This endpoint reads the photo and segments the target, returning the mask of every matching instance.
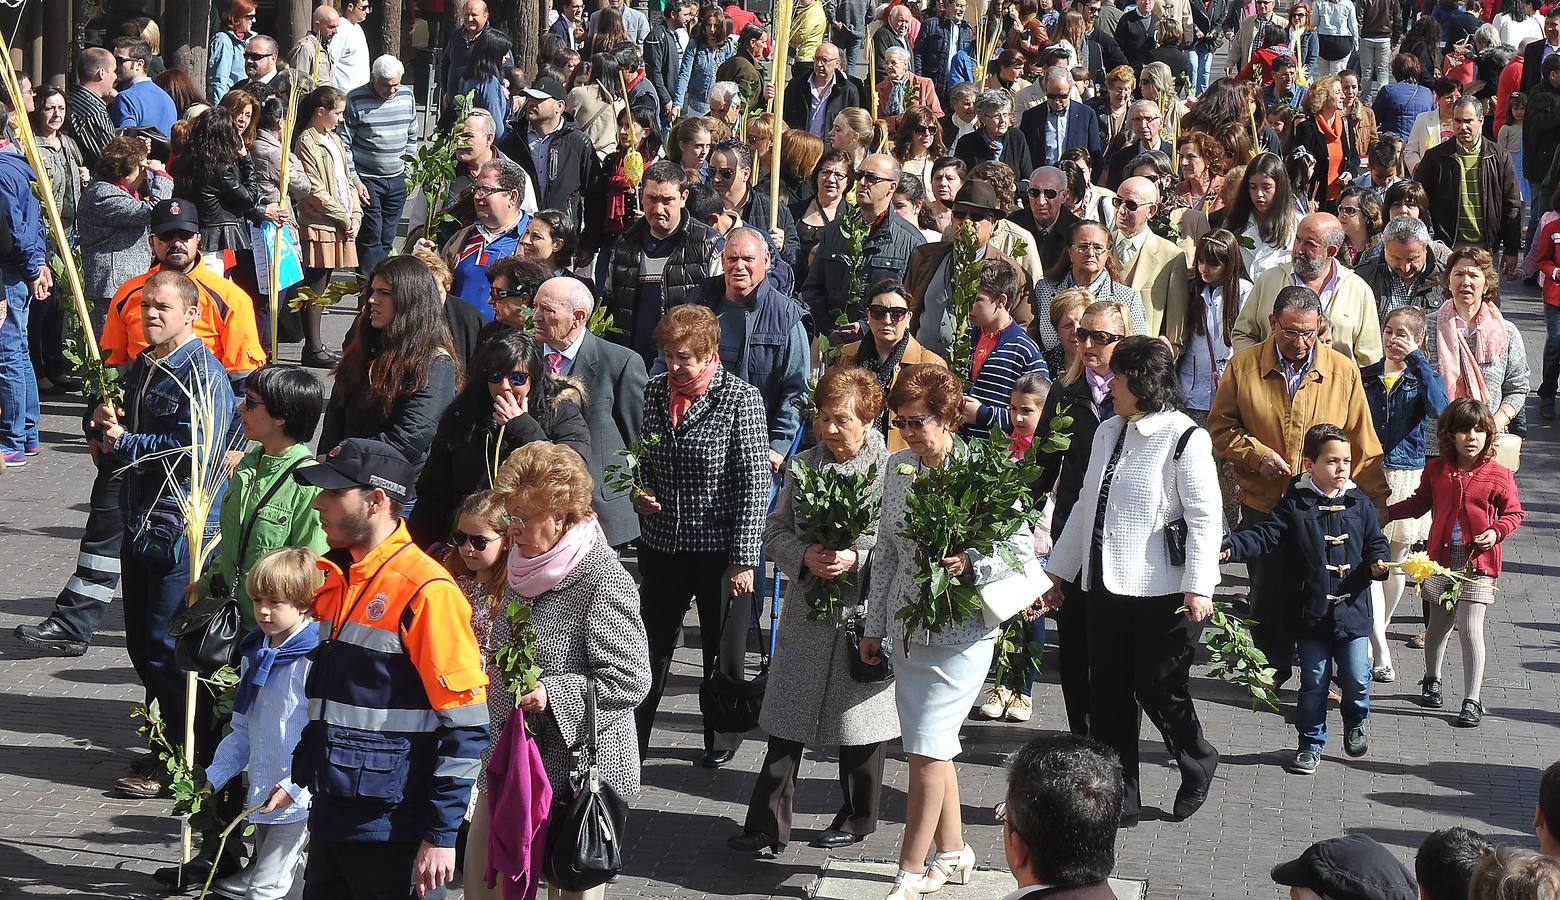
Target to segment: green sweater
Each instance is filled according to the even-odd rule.
[[[1482,137],[1472,151],[1466,151],[1458,144],[1453,154],[1459,168],[1462,182],[1462,188],[1457,226],[1454,232],[1458,244],[1478,245],[1484,242],[1485,224],[1482,220],[1480,166],[1483,147]]]
[[[259,445],[251,449],[239,464],[224,495],[220,511],[221,542],[216,561],[201,578],[200,595],[207,596],[214,576],[221,575],[238,600],[246,631],[256,626],[246,583],[248,571],[258,559],[274,549],[290,546],[307,547],[322,555],[329,549],[317,513],[311,506],[320,489],[299,484],[289,476],[286,483],[279,487],[257,514],[256,507],[275,481],[295,462],[313,456],[306,444],[296,444],[282,457],[267,456]],[[250,517],[254,517],[246,548],[238,545]]]

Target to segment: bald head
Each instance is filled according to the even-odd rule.
[[[1313,213],[1302,218],[1297,227],[1292,252],[1292,261],[1294,274],[1307,281],[1330,275],[1333,262],[1345,241],[1345,233],[1337,217],[1328,213]]]
[[[334,7],[329,5],[321,5],[314,10],[312,21],[312,29],[321,39],[327,41],[338,31],[341,20],[340,15]]]
[[[1147,227],[1150,219],[1158,209],[1159,190],[1154,181],[1140,176],[1134,176],[1123,181],[1117,191],[1116,205],[1116,230],[1126,237],[1134,237],[1142,233]]]
[[[544,281],[534,294],[533,303],[537,338],[552,348],[561,351],[572,345],[586,328],[594,306],[594,299],[590,290],[582,280],[569,276],[557,276]]]
[[[899,161],[889,154],[875,153],[866,156],[857,168],[859,176],[856,180],[855,191],[858,207],[870,220],[883,214],[891,205],[902,171]]]
[[[484,0],[467,0],[461,8],[460,19],[463,31],[468,40],[475,38],[488,24],[490,17],[489,7]]]

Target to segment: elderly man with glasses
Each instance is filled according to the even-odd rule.
[[[1089,151],[1092,165],[1097,167],[1103,151],[1100,122],[1094,110],[1072,98],[1074,83],[1070,70],[1062,66],[1054,66],[1046,70],[1043,83],[1045,102],[1026,111],[1023,115],[1019,129],[1028,142],[1031,161],[1040,166],[1057,166],[1065,152],[1076,147],[1084,147]]]
[[[953,155],[964,162],[971,169],[983,162],[996,161],[1007,165],[1018,178],[1026,178],[1034,169],[1028,143],[1023,134],[1013,128],[1014,120],[1012,95],[1000,88],[982,92],[976,103],[979,128],[961,138],[954,147]],[[1003,198],[1005,203],[1012,198]]]
[[[1160,151],[1168,157],[1174,152],[1170,144],[1162,139],[1163,116],[1156,102],[1140,99],[1129,109],[1127,127],[1135,140],[1111,154],[1106,167],[1104,186],[1114,190],[1122,182],[1128,167],[1138,156],[1151,151]]]
[[[836,115],[843,109],[864,106],[855,83],[842,72],[842,54],[833,43],[823,42],[818,47],[812,60],[810,77],[791,79],[785,88],[782,107],[782,118],[788,127],[804,130],[825,140]]]
[[[1148,336],[1164,336],[1178,355],[1180,349],[1181,332],[1189,302],[1187,257],[1178,245],[1152,232],[1148,221],[1159,211],[1160,191],[1155,182],[1141,176],[1124,180],[1113,202],[1115,214],[1109,240],[1109,250],[1118,268],[1120,282],[1141,294],[1144,304]]]
[[[1382,467],[1382,449],[1371,420],[1358,366],[1350,357],[1320,343],[1324,301],[1310,286],[1285,283],[1268,307],[1266,336],[1262,340],[1237,351],[1228,364],[1216,390],[1207,423],[1215,454],[1232,465],[1232,472],[1242,491],[1241,526],[1267,519],[1301,467],[1304,436],[1311,426],[1322,423],[1336,424],[1347,434],[1352,450],[1355,481],[1383,514],[1389,492]],[[1264,566],[1249,561],[1254,638],[1276,670],[1275,687],[1281,687],[1291,674],[1295,640],[1285,625],[1285,610],[1273,607],[1284,594],[1264,581]]]
[[[1060,169],[1052,166],[1041,166],[1032,173],[1023,192],[1024,205],[1006,218],[1035,237],[1034,251],[1037,255],[1042,271],[1052,272],[1061,261],[1066,253],[1068,234],[1073,224],[1081,220],[1067,207],[1070,196],[1066,186],[1066,176]]]

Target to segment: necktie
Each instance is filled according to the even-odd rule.
[[[1135,254],[1135,249],[1131,241],[1124,236],[1116,234],[1112,242],[1112,253],[1118,262],[1124,266],[1129,265]]]
[[[546,360],[550,373],[555,374],[560,373],[563,367],[564,358],[562,354],[556,351],[549,351],[546,356]]]

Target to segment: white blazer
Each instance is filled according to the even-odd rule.
[[[1175,446],[1185,431],[1197,424],[1181,411],[1150,413],[1131,422],[1110,488],[1103,528],[1103,588],[1119,596],[1146,598],[1187,592],[1211,597],[1220,580],[1219,556],[1222,533],[1222,505],[1209,433],[1200,427],[1191,436],[1177,465],[1174,461]],[[1117,415],[1098,426],[1090,453],[1089,465],[1075,510],[1056,539],[1046,569],[1051,575],[1087,588],[1095,583],[1090,567],[1090,550],[1102,477],[1126,420]],[[1187,524],[1186,567],[1171,566],[1163,532],[1166,524],[1184,516]]]

